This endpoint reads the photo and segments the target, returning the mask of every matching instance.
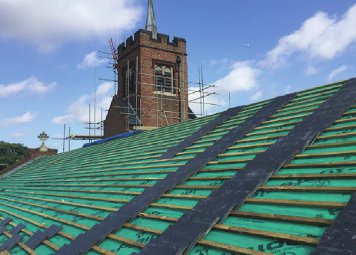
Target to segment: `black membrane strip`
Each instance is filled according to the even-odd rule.
[[[85,254],[96,244],[106,239],[107,235],[123,227],[125,223],[133,219],[141,212],[148,208],[151,204],[159,199],[164,194],[175,188],[175,186],[186,182],[189,178],[208,164],[212,160],[225,151],[229,147],[233,145],[236,141],[241,139],[248,133],[265,121],[287,103],[296,96],[293,94],[288,94],[288,95],[277,97],[239,125],[231,130],[204,151],[205,152],[198,153],[196,157],[188,160],[186,164],[178,168],[177,171],[169,173],[166,178],[158,182],[152,187],[148,188],[142,193],[134,198],[128,203],[123,206],[116,212],[110,214],[101,222],[94,226],[86,232],[77,236],[78,237],[69,244],[63,246],[54,254],[69,255]]]
[[[208,123],[204,125],[198,130],[191,135],[186,138],[178,144],[169,148],[166,152],[161,155],[159,159],[168,159],[173,158],[176,154],[181,152],[185,149],[189,147],[195,142],[199,140],[204,136],[210,132],[216,129],[216,127],[222,124],[227,120],[232,117],[238,114],[244,107],[245,106],[240,106],[232,108],[231,108],[223,112],[218,116],[214,119],[212,120]]]
[[[289,134],[281,138],[264,152],[259,154],[252,160],[248,162],[242,171],[238,171],[232,179],[224,182],[222,186],[218,189],[213,191],[208,198],[202,200],[190,211],[186,213],[173,225],[169,227],[157,238],[150,241],[141,252],[140,255],[153,254],[181,254],[190,250],[196,243],[201,238],[210,231],[214,224],[226,218],[234,208],[239,207],[243,204],[248,197],[252,194],[278,170],[286,163],[290,162],[294,158],[296,154],[302,152],[307,145],[311,144],[318,135],[331,125],[347,110],[356,102],[356,80],[352,79],[344,85],[332,96],[310,115],[292,129]],[[354,243],[356,243],[356,236],[353,235]]]
[[[30,237],[31,238],[27,240],[25,244],[30,248],[33,250],[37,248],[44,240],[47,240],[55,236],[58,232],[62,230],[62,227],[56,225],[52,225],[44,231],[43,232],[39,230]]]
[[[8,239],[5,243],[0,246],[0,252],[5,251],[3,250],[7,250],[9,251],[14,247],[21,241],[22,237],[22,236],[19,235],[19,231],[20,233],[25,227],[25,225],[21,223],[20,223],[9,232],[12,237]]]
[[[0,222],[0,234],[3,234],[4,231],[6,231],[6,226],[13,220],[10,218],[6,218]]]
[[[325,232],[315,250],[310,255],[335,255],[339,254],[356,255],[356,193],[353,193],[351,198],[347,206],[339,213],[337,217],[333,223]]]

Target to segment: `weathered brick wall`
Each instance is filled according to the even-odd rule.
[[[141,80],[142,84],[152,84],[141,87],[142,95],[149,95],[153,98],[145,98],[142,102],[142,110],[144,114],[142,117],[144,125],[151,126],[166,126],[168,120],[168,124],[173,124],[179,122],[179,97],[177,92],[178,84],[178,69],[176,63],[177,56],[179,56],[182,61],[180,70],[181,88],[182,93],[181,94],[182,100],[187,91],[186,87],[187,71],[186,43],[184,39],[179,39],[175,38],[171,44],[168,36],[159,34],[157,41],[151,39],[151,34],[144,31],[140,33],[140,60],[141,58],[140,72],[153,75],[142,75]],[[159,64],[171,66],[173,67],[174,86],[176,93],[173,95],[160,94],[156,92],[154,70],[155,64]],[[187,106],[186,108],[182,102],[182,118],[187,117]],[[165,115],[163,112],[164,109]]]
[[[151,33],[144,30],[140,30],[135,33],[134,37],[129,38],[118,47],[118,53],[119,59],[117,69],[119,73],[118,99],[123,99],[124,83],[125,79],[123,70],[127,68],[127,62],[136,69],[136,58],[138,61],[138,80],[137,91],[140,101],[136,104],[140,107],[142,126],[164,126],[179,122],[179,97],[177,92],[178,84],[178,69],[176,63],[177,55],[181,58],[180,74],[181,86],[181,113],[183,119],[188,119],[187,57],[186,50],[186,41],[181,38],[175,38],[170,43],[168,35],[158,34],[158,40],[152,39]],[[156,92],[154,70],[155,64],[173,66],[174,88],[175,94],[161,94]],[[105,121],[105,137],[122,132],[127,131],[127,115],[118,114],[119,110],[110,110],[107,118]],[[136,103],[134,97],[129,98],[134,107]],[[115,125],[120,125],[125,127],[124,129]]]
[[[49,156],[54,155],[58,153],[58,150],[56,149],[48,149],[48,150],[43,152],[38,148],[34,149],[29,149],[29,160],[30,160],[34,159],[40,156]]]
[[[121,133],[128,131],[127,120],[127,115],[122,115],[122,113],[118,99],[119,100],[117,96],[114,96],[106,118],[104,122],[104,137],[108,137]]]

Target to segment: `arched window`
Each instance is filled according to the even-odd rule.
[[[163,71],[161,66],[155,66],[155,73],[156,83],[156,87],[157,91],[162,91],[163,83]]]
[[[164,72],[165,82],[164,87],[166,92],[171,92],[172,94],[173,90],[173,75],[172,68],[166,67],[165,66]]]
[[[173,68],[168,66],[160,65],[156,65],[155,68],[156,90],[158,91],[165,92],[174,93],[173,86],[174,88],[173,81]]]

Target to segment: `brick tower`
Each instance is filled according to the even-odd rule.
[[[187,64],[186,43],[186,39],[174,37],[173,41],[170,40],[168,35],[157,33],[156,23],[152,4],[152,0],[149,0],[146,26],[145,30],[141,29],[139,30],[118,47],[118,62],[115,68],[118,74],[118,88],[117,93],[113,98],[108,114],[104,123],[104,136],[107,137],[130,130],[149,130],[158,127],[170,125],[187,119],[192,116],[189,114],[188,99]]]

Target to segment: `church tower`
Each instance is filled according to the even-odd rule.
[[[152,0],[149,0],[147,13],[146,26],[144,30],[140,29],[132,36],[127,39],[125,43],[120,44],[117,51],[118,55],[118,61],[115,67],[118,77],[118,89],[116,94],[113,98],[106,120],[104,122],[104,136],[107,137],[124,132],[132,130],[148,130],[169,125],[189,119],[188,96],[187,61],[186,44],[186,40],[182,38],[174,37],[171,42],[168,35],[158,33]]]

